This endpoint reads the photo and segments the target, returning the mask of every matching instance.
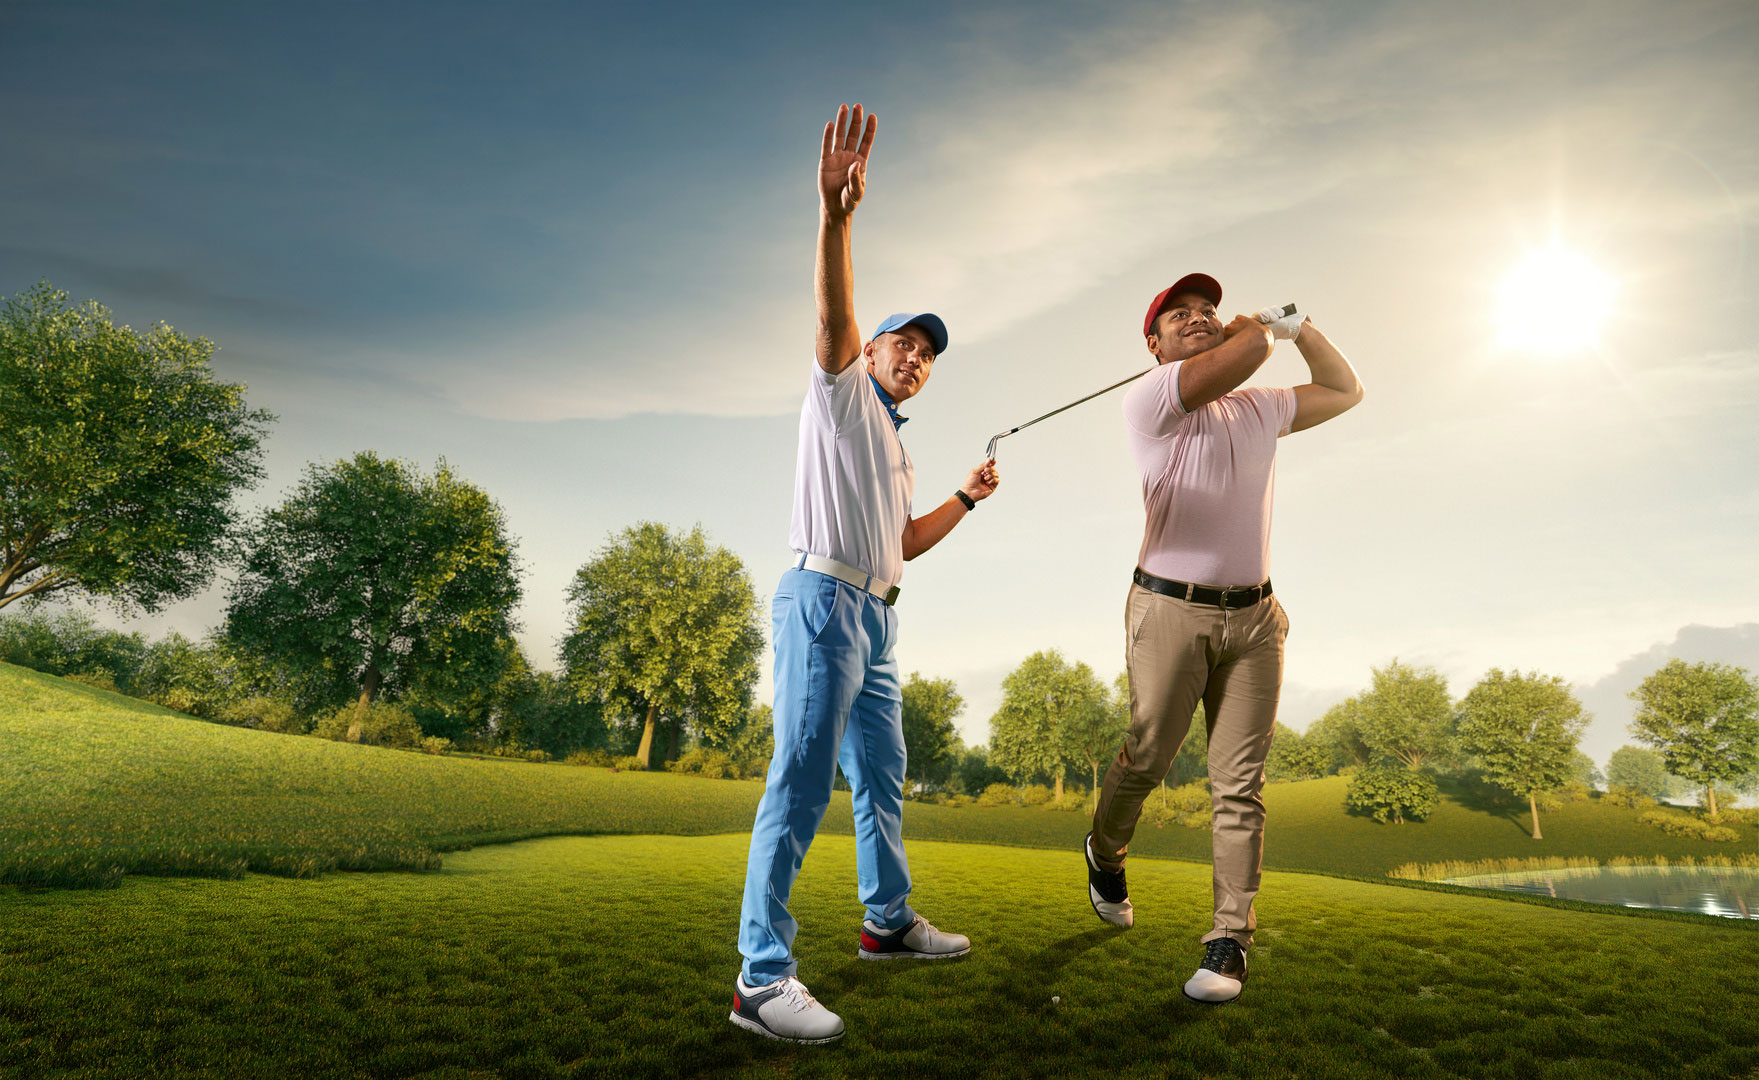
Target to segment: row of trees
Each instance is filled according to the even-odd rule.
[[[65,294],[42,282],[0,308],[0,609],[64,596],[107,601],[124,613],[151,613],[205,589],[223,567],[233,570],[222,625],[200,644],[174,635],[151,647],[137,636],[117,635],[105,669],[115,685],[175,699],[217,717],[243,700],[271,700],[310,720],[351,701],[360,711],[344,735],[360,739],[378,701],[396,702],[420,717],[423,731],[527,742],[557,753],[634,730],[638,756],[649,762],[658,732],[672,758],[686,739],[725,740],[746,721],[763,641],[758,601],[740,561],[696,530],[681,534],[648,522],[622,532],[577,572],[567,594],[571,622],[554,675],[536,670],[514,642],[521,570],[500,506],[441,460],[433,472],[371,453],[309,466],[293,493],[272,509],[251,516],[237,509],[237,498],[258,482],[271,413],[247,406],[243,386],[214,379],[212,342],[157,325],[143,334],[117,324],[95,301],[73,306]],[[44,636],[92,637],[70,623],[37,621],[8,629],[13,656],[51,655]]]

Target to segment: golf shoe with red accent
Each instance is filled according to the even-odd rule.
[[[970,952],[970,941],[966,936],[942,932],[918,915],[906,926],[890,931],[880,928],[871,920],[865,920],[860,931],[858,957],[865,960],[916,959],[941,959],[962,956]]]
[[[742,975],[736,979],[733,1006],[729,1019],[737,1025],[770,1038],[798,1043],[819,1044],[831,1042],[844,1035],[844,1024],[840,1017],[818,1003],[797,978],[789,976],[765,985],[754,987],[745,983]]]

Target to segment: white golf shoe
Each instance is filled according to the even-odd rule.
[[[789,976],[763,986],[753,987],[745,983],[742,975],[736,979],[733,1009],[728,1018],[735,1024],[770,1038],[800,1043],[819,1044],[831,1042],[844,1035],[844,1024],[840,1017],[820,1004],[796,977]]]
[[[1129,896],[1125,872],[1122,867],[1115,871],[1107,871],[1097,862],[1092,849],[1092,834],[1089,833],[1084,844],[1086,862],[1088,870],[1090,903],[1098,916],[1107,923],[1123,928],[1133,927],[1133,909]]]
[[[858,957],[867,960],[885,960],[901,958],[926,959],[940,959],[962,956],[970,952],[970,940],[965,936],[940,931],[918,915],[910,924],[897,930],[885,931],[871,920],[865,920],[862,925]]]
[[[1241,994],[1248,973],[1245,949],[1231,938],[1218,938],[1206,943],[1205,957],[1199,968],[1183,987],[1184,996],[1193,1001],[1206,1004],[1219,1004],[1234,1000]]]

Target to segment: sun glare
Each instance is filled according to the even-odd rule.
[[[1580,253],[1555,245],[1530,251],[1503,278],[1497,303],[1500,344],[1509,348],[1552,353],[1579,351],[1595,344],[1611,311],[1615,284],[1612,277]]]

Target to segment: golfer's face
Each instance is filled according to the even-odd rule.
[[[1170,306],[1157,317],[1158,355],[1164,360],[1184,359],[1219,345],[1222,340],[1222,325],[1217,316],[1214,305],[1206,298],[1192,294],[1186,294],[1175,298]]]
[[[894,399],[900,402],[920,391],[931,373],[934,357],[932,343],[927,332],[915,325],[906,325],[897,331],[882,334],[871,343],[870,368],[874,376]]]

